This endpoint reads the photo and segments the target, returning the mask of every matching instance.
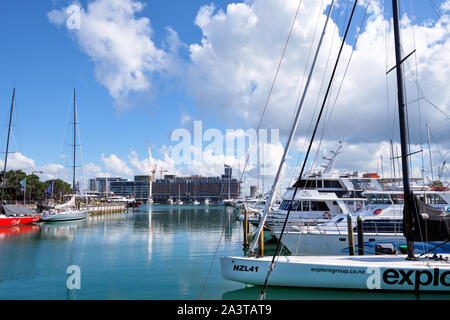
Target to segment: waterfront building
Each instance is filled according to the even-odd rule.
[[[153,201],[159,203],[167,203],[168,199],[178,200],[179,199],[184,202],[191,202],[195,200],[202,202],[206,199],[215,202],[230,198],[238,198],[240,195],[240,184],[238,180],[232,177],[232,171],[230,167],[225,167],[225,174],[220,177],[208,177],[198,176],[178,177],[174,175],[165,175],[163,179],[158,179],[154,181],[152,187]]]
[[[95,192],[100,195],[103,194],[107,194],[111,192],[111,183],[114,182],[121,182],[128,181],[128,179],[126,179],[118,177],[98,177],[93,179],[89,179],[89,189],[91,192]]]

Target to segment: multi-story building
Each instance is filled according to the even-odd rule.
[[[123,178],[117,177],[96,177],[98,178],[90,179],[89,182],[89,189],[91,192],[95,192],[99,194],[99,195],[111,193],[111,183],[114,182],[124,182],[129,180]]]
[[[238,198],[240,194],[240,184],[238,180],[231,177],[232,172],[231,169],[226,167],[225,170],[226,170],[225,174],[220,177],[205,177],[199,176],[179,177],[172,175],[165,175],[163,179],[158,179],[152,183],[152,191],[153,201],[160,203],[166,203],[169,198],[175,200],[179,199],[185,202],[190,202],[195,200],[202,201],[209,199],[214,202],[230,198]]]
[[[166,203],[169,198],[175,200],[179,198],[185,202],[190,202],[194,200],[203,201],[207,199],[213,202],[231,198],[238,198],[240,194],[240,184],[238,180],[232,177],[232,172],[231,167],[225,167],[225,174],[220,177],[204,177],[200,176],[178,177],[174,175],[165,175],[163,179],[158,179],[152,182],[150,175],[143,175],[135,176],[133,181],[121,178],[100,178],[90,179],[90,191],[102,194],[114,195],[146,202],[152,196],[154,202],[159,203]]]

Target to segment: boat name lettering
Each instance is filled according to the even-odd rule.
[[[258,266],[253,266],[249,267],[246,265],[234,265],[233,267],[233,271],[237,271],[254,272],[258,272]]]
[[[450,287],[450,271],[446,271],[441,274],[439,268],[435,268],[432,270],[412,270],[392,269],[388,269],[383,272],[382,278],[384,283],[390,285],[401,285],[405,284],[410,285],[414,285],[414,290],[419,290],[421,286],[428,286],[430,285],[435,286],[442,285],[446,287]]]

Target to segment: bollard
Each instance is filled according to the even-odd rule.
[[[349,250],[349,255],[352,256],[353,256],[355,252],[354,245],[354,240],[352,222],[352,218],[350,214],[348,214],[347,217],[348,238]]]
[[[263,257],[264,255],[264,232],[262,228],[261,230],[259,240],[259,246],[258,253],[259,257]]]
[[[244,208],[244,212],[243,229],[243,244],[244,248],[247,248],[248,246],[248,213],[246,208]]]
[[[363,221],[360,215],[358,215],[357,220],[357,228],[358,246],[358,255],[364,255],[364,244],[363,225]]]

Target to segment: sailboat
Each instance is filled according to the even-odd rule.
[[[180,193],[180,185],[178,185],[178,192],[179,190],[178,194],[178,198],[176,202],[176,204],[181,205],[183,204],[183,201],[181,200]]]
[[[5,156],[3,172],[2,185],[1,189],[2,193],[1,196],[0,227],[13,226],[26,224],[38,221],[42,217],[34,211],[25,207],[16,206],[12,205],[6,205],[4,202],[4,188],[6,177],[6,171],[9,148],[9,144],[12,118],[14,104],[15,92],[15,88],[13,88],[12,100],[11,105],[9,119],[9,123]]]
[[[76,163],[76,129],[77,121],[76,114],[77,116],[76,107],[76,94],[74,88],[74,101],[73,105],[74,119],[73,128],[74,132],[73,141],[73,194],[70,200],[63,204],[55,206],[55,208],[43,212],[41,219],[43,221],[52,222],[75,220],[85,219],[88,215],[88,209],[80,209],[76,204]]]
[[[405,109],[403,83],[398,6],[398,0],[392,0],[393,13],[396,63],[398,104],[400,129],[403,189],[405,203],[403,210],[403,233],[406,239],[407,247],[407,255],[314,256],[276,256],[278,249],[272,257],[221,257],[221,269],[223,278],[248,284],[264,285],[259,298],[264,298],[266,285],[367,290],[394,290],[420,292],[429,291],[450,292],[450,254],[434,255],[423,254],[417,257],[414,252],[414,243],[422,240],[446,242],[450,240],[450,214],[441,210],[427,206],[420,198],[413,193],[410,187],[409,175]],[[357,2],[355,0],[352,16]]]

